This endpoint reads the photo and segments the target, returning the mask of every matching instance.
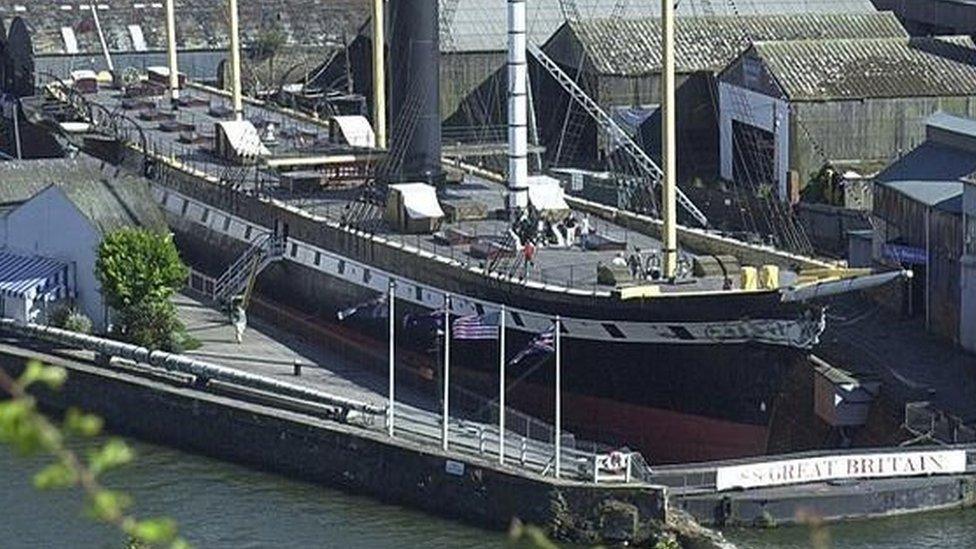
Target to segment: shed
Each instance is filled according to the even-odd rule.
[[[804,183],[825,164],[835,162],[847,165],[887,163],[919,145],[925,138],[925,119],[939,110],[958,115],[976,115],[976,47],[968,36],[926,38],[883,38],[763,42],[755,44],[721,73],[719,86],[721,177],[738,181],[750,176],[777,189],[781,198],[788,198],[787,185],[791,171]]]
[[[887,12],[839,13],[804,13],[799,11],[782,14],[765,13],[752,15],[683,17],[677,22],[675,32],[677,124],[679,177],[713,179],[718,175],[719,141],[715,76],[755,41],[778,41],[803,39],[882,38],[908,36],[894,15]],[[661,22],[658,17],[636,18],[598,18],[570,21],[561,26],[544,46],[546,53],[570,75],[582,74],[583,87],[604,109],[622,119],[624,114],[633,121],[634,133],[652,155],[660,156],[660,128]],[[545,87],[538,96],[563,98],[536,105],[540,129],[550,151],[567,150],[555,144],[563,132],[567,97],[549,78],[534,84]],[[578,165],[612,151],[614,145],[601,135],[584,135],[580,140]],[[574,162],[574,158],[561,158],[559,162]],[[592,124],[586,131],[597,132]]]
[[[386,203],[385,218],[397,231],[404,233],[414,233],[429,234],[438,230],[444,217],[444,213],[439,203],[435,187],[424,183],[390,184]]]
[[[913,281],[913,310],[923,317],[930,330],[949,339],[958,340],[960,331],[960,260],[963,253],[963,178],[976,171],[976,121],[938,112],[927,120],[924,142],[877,175],[873,201],[873,213],[875,218],[874,257],[876,261],[900,263],[913,269],[916,275]]]
[[[96,329],[104,328],[108,319],[95,274],[96,249],[105,235],[121,228],[142,227],[158,231],[168,231],[165,221],[150,191],[148,180],[130,175],[116,175],[114,169],[104,171],[98,162],[86,157],[63,159],[0,163],[0,179],[6,187],[23,189],[24,193],[6,192],[11,201],[0,227],[0,243],[4,252],[25,256],[41,256],[70,266],[73,274],[73,298],[77,307],[91,318]],[[15,202],[24,196],[28,196],[21,203]]]

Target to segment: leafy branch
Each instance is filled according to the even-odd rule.
[[[169,518],[163,517],[140,520],[128,512],[133,501],[126,493],[105,488],[99,481],[100,476],[106,472],[131,462],[135,456],[133,451],[122,439],[112,438],[99,448],[88,451],[85,460],[65,445],[70,435],[85,438],[95,437],[101,433],[103,425],[102,418],[73,409],[68,409],[60,429],[38,410],[36,399],[27,391],[32,387],[45,387],[51,390],[59,390],[68,375],[64,368],[43,365],[36,361],[31,361],[19,378],[15,379],[0,367],[0,393],[7,393],[11,398],[0,403],[0,443],[6,444],[22,455],[48,454],[55,460],[34,475],[33,484],[39,490],[80,488],[86,496],[87,510],[94,519],[113,526],[136,542],[154,547],[167,547],[171,549],[187,549],[190,545],[179,537],[176,522]]]

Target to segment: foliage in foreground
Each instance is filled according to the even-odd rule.
[[[186,332],[176,315],[176,310],[170,299],[185,284],[189,271],[180,258],[171,235],[139,229],[124,229],[108,234],[99,246],[96,264],[96,274],[107,304],[116,314],[112,335],[125,341],[150,348],[177,352],[185,350]]]
[[[66,447],[66,442],[70,437],[91,438],[100,434],[103,422],[100,417],[69,409],[60,428],[38,411],[35,399],[27,391],[33,386],[57,391],[63,384],[68,373],[63,368],[47,366],[32,360],[16,381],[0,367],[0,393],[10,395],[11,399],[0,402],[0,444],[6,444],[21,455],[47,454],[53,457],[54,461],[35,474],[33,480],[35,487],[41,490],[80,488],[86,496],[87,512],[93,519],[116,527],[130,539],[130,545],[184,549],[190,546],[179,536],[176,523],[169,518],[138,519],[129,513],[132,502],[128,494],[103,487],[98,479],[106,472],[131,462],[135,456],[131,448],[121,439],[110,439],[104,445],[88,451],[85,459]]]

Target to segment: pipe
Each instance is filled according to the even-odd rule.
[[[232,95],[234,118],[238,121],[243,120],[243,106],[241,76],[241,61],[239,27],[239,20],[237,0],[229,0],[230,22],[230,46],[232,81]]]
[[[664,256],[663,261],[663,275],[665,279],[674,281],[677,274],[678,252],[676,213],[676,203],[675,112],[675,101],[674,0],[662,0],[662,68],[661,93],[662,103],[661,107],[662,119],[662,217],[663,221],[662,238]]]
[[[508,158],[508,207],[510,212],[526,208],[528,204],[527,121],[528,112],[527,99],[526,30],[526,0],[508,0],[509,29],[508,36]]]
[[[387,144],[386,96],[385,77],[385,31],[384,0],[373,0],[373,10],[372,14],[373,28],[373,65],[374,121],[376,141],[376,146],[381,149],[385,149]]]
[[[179,83],[177,57],[176,32],[175,23],[175,0],[166,0],[166,6],[167,53],[169,76],[170,97],[174,108],[179,100]]]
[[[126,359],[141,364],[147,364],[170,371],[190,374],[205,379],[215,379],[273,392],[280,393],[317,402],[322,402],[346,409],[375,414],[385,414],[385,409],[375,405],[327,393],[308,387],[278,380],[199,360],[185,356],[138,346],[52,327],[28,323],[22,323],[10,318],[0,318],[0,330],[26,337],[61,344],[66,346],[100,353],[104,355]]]

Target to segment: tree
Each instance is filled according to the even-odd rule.
[[[99,247],[96,272],[106,304],[116,312],[114,335],[132,343],[155,349],[179,351],[186,331],[176,317],[176,310],[169,299],[185,284],[189,271],[182,261],[170,235],[139,229],[123,229],[107,235]]]
[[[46,366],[32,360],[17,380],[11,377],[0,367],[0,394],[10,395],[10,400],[0,401],[0,443],[9,445],[20,454],[29,455],[44,453],[53,457],[55,461],[34,475],[33,484],[40,490],[79,488],[85,493],[89,514],[96,520],[116,527],[129,538],[129,546],[167,547],[171,549],[186,549],[190,546],[178,536],[177,525],[172,519],[165,517],[141,520],[130,514],[131,498],[125,493],[108,489],[101,485],[99,478],[103,473],[131,462],[135,457],[132,449],[121,439],[112,438],[83,458],[67,447],[66,442],[71,436],[89,438],[100,434],[103,423],[102,418],[73,409],[68,409],[61,428],[38,411],[36,400],[27,392],[37,386],[50,390],[58,390],[67,379],[65,368]]]
[[[275,61],[276,57],[280,51],[287,43],[287,35],[279,24],[273,24],[262,29],[257,36],[253,46],[252,55],[253,59],[258,62],[268,61],[269,67],[269,85],[274,85],[275,81]]]

